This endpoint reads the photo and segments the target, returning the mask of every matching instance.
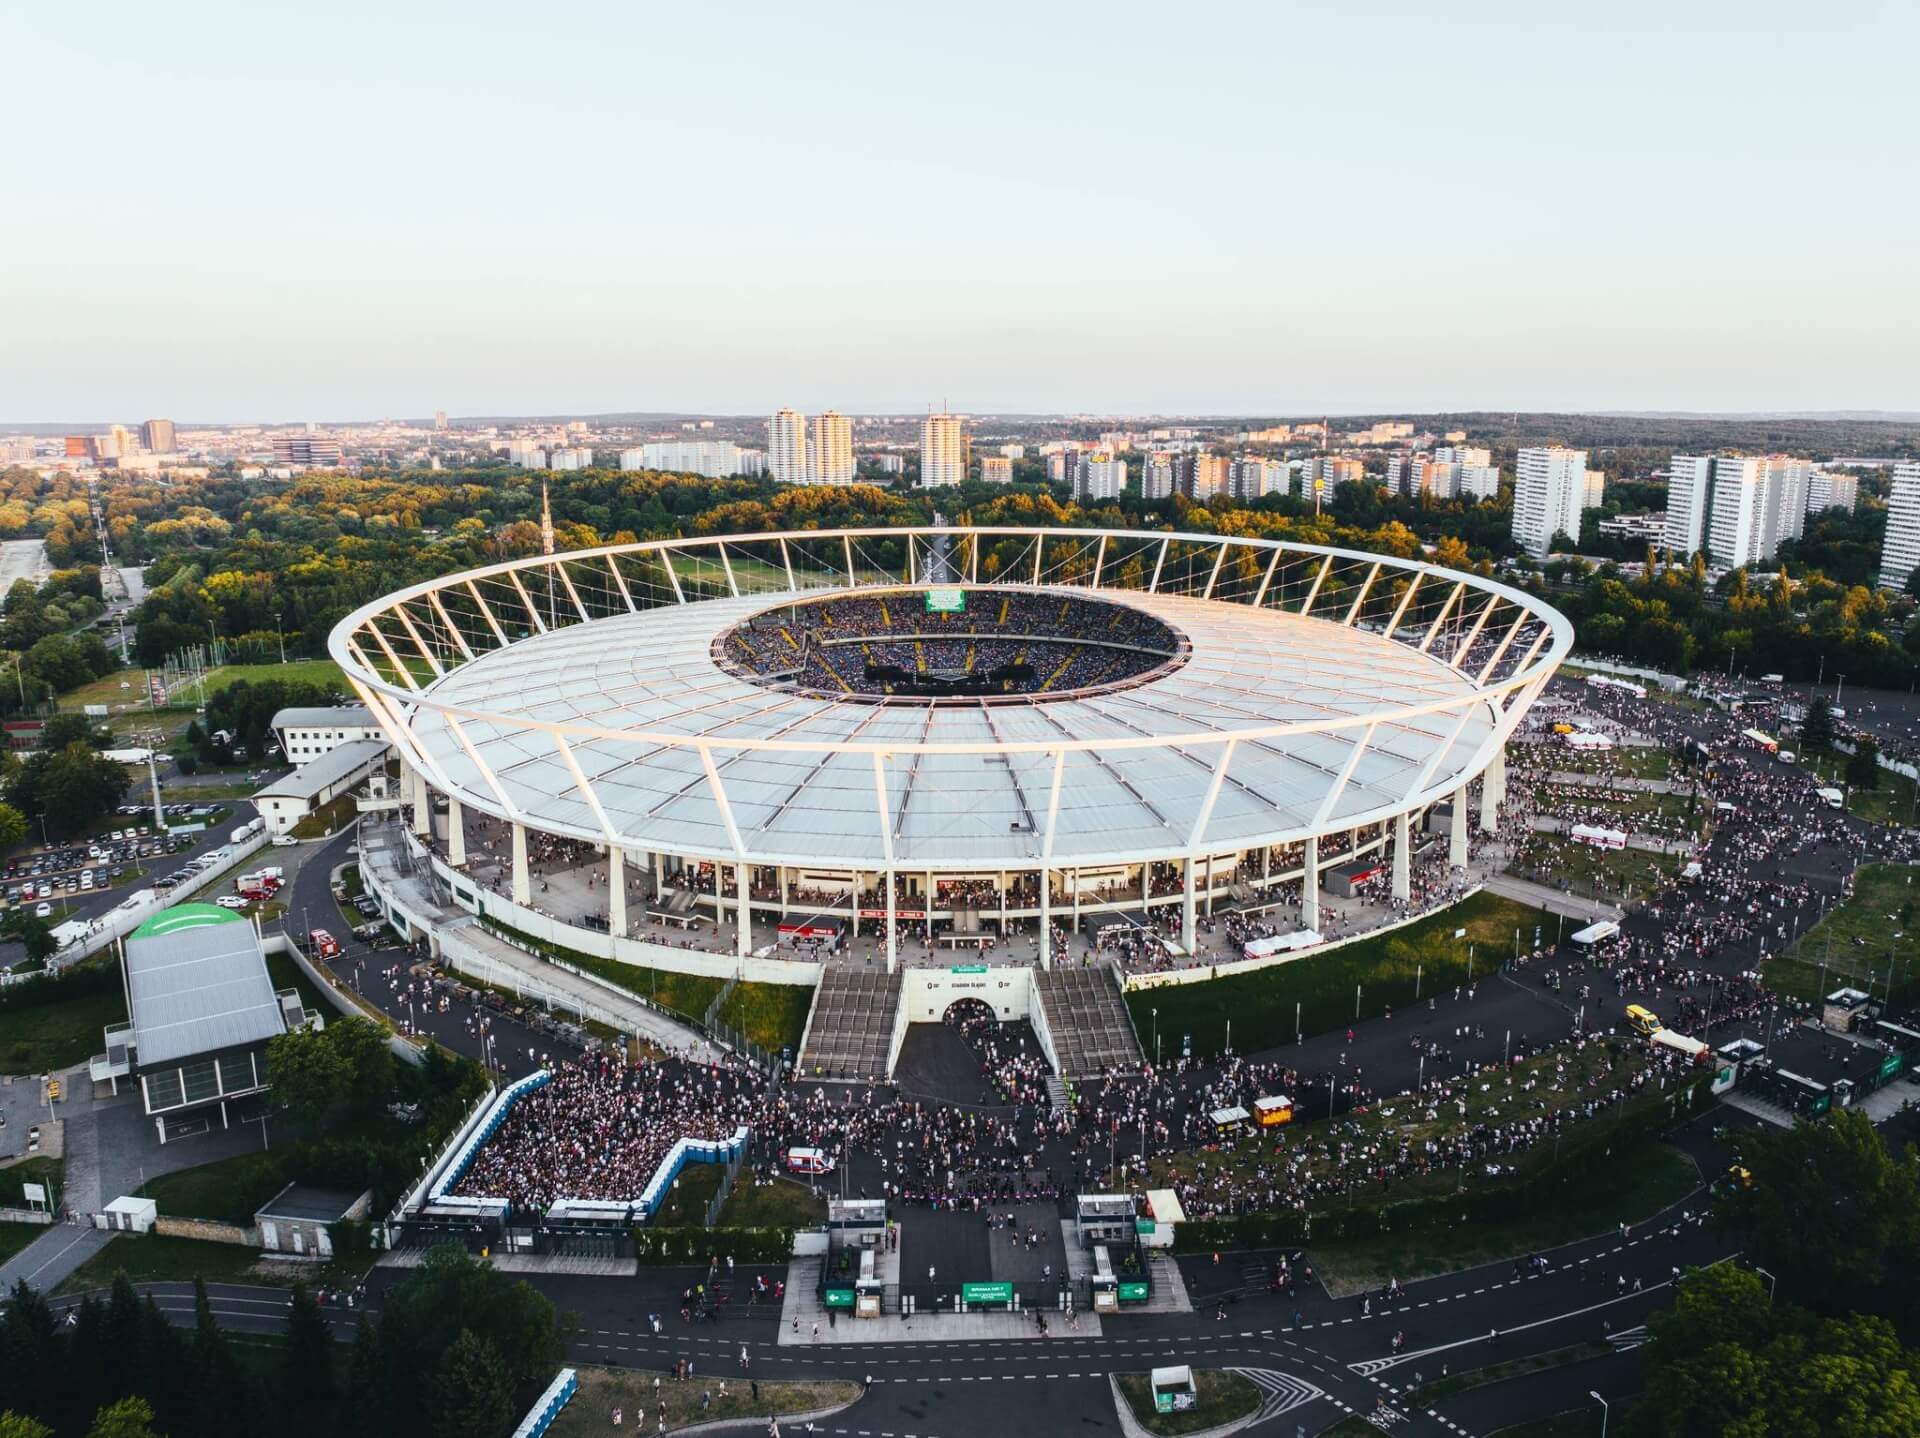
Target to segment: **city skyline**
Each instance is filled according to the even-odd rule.
[[[237,421],[256,416],[509,413],[917,411],[931,401],[974,412],[1238,413],[1474,410],[1911,410],[1913,367],[1903,346],[1920,319],[1907,253],[1920,199],[1884,181],[1904,160],[1903,61],[1919,31],[1911,13],[1886,6],[1816,16],[1783,6],[1622,7],[1574,21],[1503,3],[1432,15],[1414,7],[1247,7],[1166,26],[1125,7],[1095,28],[1070,11],[978,10],[962,28],[851,5],[829,22],[768,8],[747,22],[579,5],[567,33],[579,54],[726,56],[725,65],[648,65],[645,85],[500,83],[522,40],[512,13],[379,11],[378,24],[312,27],[212,3],[181,17],[111,4],[104,13],[18,8],[0,21],[23,112],[61,117],[18,155],[0,242],[0,305],[12,341],[0,366],[6,420],[75,422],[127,413]],[[1669,219],[1776,191],[1784,174],[1811,176],[1780,223],[1739,228]],[[1088,110],[1077,81],[1149,67],[1155,104]],[[1072,208],[1135,211],[1173,203],[1184,221],[1080,227],[1030,222]],[[265,198],[292,176],[312,199],[266,216]],[[1465,212],[1446,225],[1406,226],[1410,208]]]

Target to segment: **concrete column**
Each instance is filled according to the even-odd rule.
[[[448,849],[449,863],[456,868],[463,867],[467,861],[463,807],[457,799],[450,799],[448,813]]]
[[[1467,865],[1469,855],[1467,806],[1469,797],[1467,786],[1463,784],[1454,794],[1451,803],[1449,861],[1452,867],[1463,868]]]
[[[885,887],[886,940],[887,971],[892,974],[897,968],[897,905],[893,872],[889,869],[881,876]]]
[[[1190,856],[1185,862],[1183,873],[1182,922],[1182,942],[1189,956],[1194,953],[1196,936],[1195,889],[1195,873],[1194,862]]]
[[[1079,878],[1079,871],[1076,867],[1072,872],[1072,933],[1077,936],[1080,932],[1081,916],[1081,900]]]
[[[432,831],[432,813],[429,787],[423,774],[416,769],[408,769],[412,784],[412,830],[415,835],[430,839]]]
[[[850,895],[851,939],[857,939],[860,934],[860,914],[862,883],[862,875],[856,869],[852,874],[852,890]]]
[[[1051,969],[1051,917],[1050,872],[1043,868],[1039,874],[1039,953],[1043,971]]]
[[[1209,855],[1206,861],[1205,878],[1208,886],[1205,897],[1205,913],[1208,917],[1212,917],[1216,874],[1213,856]]]
[[[1319,927],[1319,883],[1318,836],[1307,838],[1304,849],[1304,869],[1302,883],[1302,899],[1301,922],[1303,928],[1317,931]]]
[[[738,900],[737,917],[738,932],[737,937],[737,955],[743,958],[749,956],[752,948],[751,921],[751,905],[748,870],[745,862],[736,862],[735,875]]]
[[[1483,832],[1490,833],[1496,832],[1498,827],[1498,807],[1504,798],[1505,776],[1505,761],[1504,750],[1498,751],[1482,775],[1480,826]]]
[[[1410,879],[1411,840],[1409,814],[1401,813],[1394,818],[1394,848],[1392,864],[1392,897],[1402,900],[1409,900],[1411,892]]]
[[[789,895],[790,891],[788,870],[784,865],[779,868],[780,896],[780,914],[783,919],[789,915]]]
[[[528,863],[527,837],[524,825],[514,820],[510,825],[512,870],[511,887],[511,897],[515,903],[524,906],[531,906],[531,887]]]
[[[628,936],[626,881],[626,869],[623,852],[617,846],[609,845],[608,857],[609,928],[614,936],[623,938]]]

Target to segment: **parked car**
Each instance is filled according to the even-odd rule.
[[[36,907],[34,912],[38,918],[45,919],[51,917],[52,911],[51,905],[46,902],[40,902]]]

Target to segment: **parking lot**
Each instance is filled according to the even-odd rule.
[[[115,816],[125,827],[113,828],[91,838],[23,851],[8,860],[1,892],[7,906],[31,903],[41,918],[53,917],[55,904],[72,897],[103,890],[144,877],[157,861],[193,847],[194,835],[162,834],[140,818],[152,812],[138,805],[119,808]],[[175,804],[164,811],[170,823],[191,823],[219,812],[216,808]]]

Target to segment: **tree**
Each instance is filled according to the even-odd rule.
[[[1801,725],[1801,747],[1807,752],[1819,754],[1831,751],[1834,734],[1831,703],[1825,695],[1819,695],[1810,702]]]
[[[81,714],[68,712],[54,714],[45,721],[40,734],[40,747],[47,750],[63,750],[69,745],[76,742],[95,747],[96,731],[91,721]]]
[[[333,1336],[315,1301],[302,1283],[293,1285],[288,1314],[288,1331],[282,1378],[282,1413],[293,1415],[316,1413],[315,1399],[328,1404],[335,1394]],[[299,1425],[312,1428],[312,1423]]]
[[[333,1020],[324,1031],[325,1040],[340,1059],[348,1074],[348,1098],[353,1108],[364,1115],[375,1112],[392,1094],[395,1075],[395,1060],[384,1028],[357,1016]]]
[[[1777,1274],[1784,1293],[1829,1312],[1858,1308],[1902,1313],[1910,1302],[1920,1258],[1920,1156],[1910,1147],[1896,1157],[1860,1110],[1843,1109],[1787,1130],[1767,1128],[1745,1138],[1745,1165],[1754,1177],[1751,1187],[1728,1187],[1716,1201],[1716,1220],[1740,1239],[1753,1261]]]
[[[1902,1347],[1889,1323],[1865,1314],[1825,1320],[1785,1302],[1772,1304],[1758,1275],[1731,1263],[1691,1271],[1677,1290],[1673,1307],[1649,1318],[1652,1341],[1645,1348],[1646,1396],[1622,1428],[1632,1438],[1745,1438],[1749,1435],[1818,1435],[1822,1438],[1920,1438],[1920,1360]]]
[[[435,1399],[431,1425],[438,1438],[467,1438],[504,1432],[511,1417],[511,1386],[500,1354],[489,1341],[464,1328],[446,1351],[436,1369],[434,1381]]]
[[[152,1408],[142,1397],[129,1396],[99,1410],[87,1438],[156,1438],[152,1428],[154,1416]]]
[[[21,905],[9,911],[4,917],[0,917],[0,936],[21,942],[30,961],[42,963],[58,952],[59,946],[47,921],[38,917],[31,909]]]
[[[276,1103],[295,1118],[318,1121],[346,1098],[353,1075],[347,1060],[322,1032],[304,1029],[273,1037],[267,1048],[267,1077]]]
[[[1849,756],[1845,770],[1845,777],[1848,784],[1856,788],[1868,790],[1878,789],[1881,779],[1878,745],[1874,739],[1863,735],[1856,739],[1855,752]]]
[[[0,1438],[53,1438],[53,1430],[45,1425],[30,1417],[9,1411],[0,1413]]]
[[[217,1325],[203,1278],[195,1277],[194,1284],[196,1321],[190,1356],[193,1404],[192,1429],[200,1438],[235,1438],[244,1431],[247,1421],[244,1381],[226,1335]]]
[[[10,804],[0,803],[0,850],[8,849],[20,843],[27,836],[27,820],[20,810]]]

